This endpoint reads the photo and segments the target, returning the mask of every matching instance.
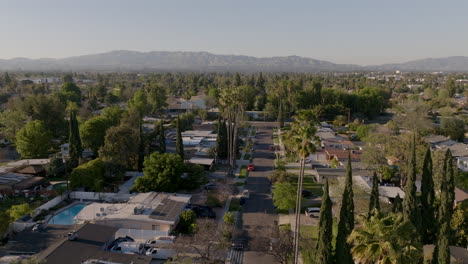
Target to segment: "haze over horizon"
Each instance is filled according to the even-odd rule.
[[[468,35],[464,34],[468,19],[464,11],[468,9],[468,1],[453,1],[450,5],[440,1],[408,1],[399,0],[382,3],[378,1],[362,0],[350,2],[297,1],[291,2],[261,0],[253,2],[243,0],[234,2],[209,0],[203,1],[151,1],[143,0],[138,2],[105,0],[96,2],[89,0],[80,1],[78,5],[72,1],[49,0],[41,1],[21,0],[7,3],[0,10],[0,24],[9,26],[0,27],[2,38],[0,58],[7,59],[19,57],[32,58],[60,58],[108,52],[113,50],[156,51],[189,51],[228,55],[244,55],[257,57],[296,56],[307,57],[342,64],[372,65],[390,63],[398,63],[431,57],[468,56]]]

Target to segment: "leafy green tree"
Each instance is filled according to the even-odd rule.
[[[229,225],[233,225],[235,224],[235,220],[234,215],[232,212],[226,212],[223,217],[224,224],[225,223]]]
[[[119,125],[121,119],[124,112],[118,105],[113,105],[106,108],[104,108],[101,114],[102,117],[106,118],[109,122],[111,126],[114,126]]]
[[[56,156],[56,157],[51,158],[51,159],[48,165],[47,172],[47,176],[50,177],[63,177],[66,171],[65,165],[62,158]]]
[[[44,158],[48,156],[48,151],[51,146],[51,136],[49,132],[44,125],[43,121],[35,120],[27,123],[16,135],[16,149],[23,159],[38,158]]]
[[[73,169],[70,176],[70,183],[72,189],[83,187],[87,189],[87,190],[99,192],[103,190],[105,181],[104,176],[105,178],[105,165],[102,160],[98,158],[81,165]]]
[[[436,221],[435,216],[435,212],[434,205],[435,197],[433,175],[433,165],[431,155],[431,151],[428,146],[425,156],[422,170],[421,189],[421,224],[422,238],[424,243],[430,243],[434,241],[435,225],[434,225]]]
[[[184,149],[182,136],[181,133],[180,120],[178,117],[177,121],[176,142],[176,152],[182,159],[183,161],[184,157]]]
[[[297,187],[294,185],[288,182],[283,182],[285,183],[277,183],[274,185],[273,194],[273,202],[276,207],[281,210],[287,210],[291,208],[295,208],[296,206],[296,201],[295,196],[297,192]]]
[[[83,123],[80,127],[80,132],[81,138],[83,145],[83,147],[91,149],[96,156],[100,148],[104,145],[104,141],[107,129],[111,127],[110,121],[104,117],[100,116],[97,116],[90,119]]]
[[[32,258],[17,260],[14,261],[9,263],[10,264],[46,264],[46,261],[42,260],[39,260],[33,257]]]
[[[350,235],[354,227],[354,196],[352,186],[352,178],[351,157],[349,152],[346,170],[346,179],[344,191],[342,197],[342,204],[340,210],[340,218],[338,226],[338,232],[337,236],[335,250],[336,248],[335,259],[336,263],[344,263],[342,264],[350,263],[354,263],[350,251],[350,247],[347,241],[348,236]]]
[[[150,112],[156,114],[161,114],[164,108],[168,105],[167,102],[167,94],[164,88],[158,85],[157,85],[152,84],[149,88],[147,92],[148,96],[148,100],[150,104],[151,107]]]
[[[319,227],[319,233],[316,257],[316,263],[323,264],[329,264],[333,263],[333,249],[332,244],[333,234],[332,230],[333,226],[332,209],[332,203],[330,199],[329,193],[328,178],[325,183],[324,189],[324,193],[322,197],[322,202],[320,210]]]
[[[122,124],[122,125],[109,128],[106,133],[104,144],[99,151],[99,155],[103,161],[108,162],[115,164],[120,164],[126,168],[135,169],[138,161],[139,142],[138,133],[128,125]]]
[[[135,182],[133,189],[140,192],[158,191],[165,192],[176,192],[180,187],[182,173],[186,171],[185,165],[181,157],[175,154],[168,154],[170,153],[160,154],[156,152],[149,156],[144,162],[144,176],[138,178]]]
[[[372,216],[379,213],[380,211],[379,192],[379,186],[378,177],[376,173],[374,172],[372,179],[372,189],[369,202],[368,220]]]
[[[454,199],[454,168],[452,156],[450,150],[448,149],[445,154],[444,167],[444,174],[441,180],[440,199],[440,204],[438,214],[438,229],[432,261],[433,264],[450,264],[450,251],[449,247],[452,236],[452,230],[450,224],[452,218]]]
[[[72,82],[65,82],[62,86],[59,95],[63,102],[73,102],[79,105],[81,102],[81,91],[79,87],[76,84]]]
[[[27,118],[22,111],[14,110],[6,110],[2,112],[0,112],[0,131],[3,136],[10,141],[13,142],[16,140],[16,134],[20,129],[24,127],[24,123]]]
[[[468,245],[468,199],[458,204],[452,216],[451,223],[452,230],[454,231],[454,237],[453,244],[460,247],[466,248]]]
[[[158,133],[159,139],[159,152],[162,154],[166,152],[166,141],[165,134],[164,123],[165,122],[161,121],[159,123],[159,129]]]
[[[138,112],[140,115],[140,117],[142,117],[150,111],[150,104],[148,104],[148,99],[147,94],[143,91],[142,90],[138,90],[134,95],[132,99],[128,101],[128,107],[131,108],[135,108]]]
[[[411,151],[410,161],[408,165],[408,173],[405,188],[405,196],[403,200],[403,216],[405,221],[411,221],[412,223],[417,229],[419,231],[421,227],[421,216],[417,198],[416,193],[416,185],[415,185],[417,169],[416,166],[416,146],[415,135],[413,135],[413,142],[412,146]]]
[[[80,161],[82,158],[82,152],[83,152],[79,130],[78,122],[76,118],[76,112],[73,110],[70,111],[69,128],[69,165],[72,169],[79,165]]]
[[[363,225],[354,229],[347,240],[352,246],[351,251],[356,263],[371,263],[394,264],[421,263],[423,256],[423,251],[422,244],[417,240],[418,235],[415,228],[409,221],[405,221],[400,214],[391,214],[384,216],[380,214],[376,214],[369,219],[364,220]]]
[[[450,78],[446,81],[445,86],[446,90],[447,89],[449,97],[453,97],[455,95],[456,91],[456,85],[453,79],[454,78]]]
[[[22,203],[24,204],[14,205],[12,206],[6,211],[12,221],[16,221],[17,220],[25,215],[29,214],[33,211],[32,210],[30,206],[29,203]]]
[[[186,210],[181,213],[179,223],[176,229],[179,233],[186,234],[193,234],[196,229],[196,223],[195,225],[196,219],[196,215],[194,211],[190,210]]]
[[[452,139],[455,140],[462,142],[464,138],[465,128],[465,124],[463,120],[453,117],[442,117],[441,120],[440,129],[443,135],[448,136]]]
[[[281,100],[280,99],[279,108],[277,121],[278,123],[280,128],[283,128],[284,126],[284,117],[283,108]]]
[[[401,213],[403,211],[403,207],[402,200],[399,194],[398,193],[394,200],[392,210],[393,213]]]

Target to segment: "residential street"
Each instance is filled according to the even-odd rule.
[[[269,227],[275,225],[278,220],[278,216],[275,212],[271,197],[270,189],[271,187],[267,176],[272,173],[273,169],[275,156],[273,151],[269,150],[268,147],[273,144],[272,136],[275,123],[270,123],[256,122],[252,123],[257,129],[252,163],[255,165],[255,170],[249,173],[246,187],[250,192],[250,196],[243,208],[242,219],[242,226],[244,231],[244,235],[249,239],[249,247],[244,253],[244,263],[248,264],[253,263],[277,263],[272,256],[259,252],[258,243],[262,246],[268,246],[270,240],[264,236],[265,230]]]

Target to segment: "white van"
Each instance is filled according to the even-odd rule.
[[[155,239],[151,239],[146,241],[145,244],[145,246],[148,246],[153,247],[157,245],[164,244],[173,244],[175,240],[175,236],[160,236]]]
[[[171,259],[175,256],[176,252],[172,249],[162,248],[153,247],[155,248],[151,248],[146,251],[146,255],[152,257],[152,259],[164,259],[162,260]]]
[[[145,252],[144,245],[144,244],[136,242],[122,242],[118,244],[111,248],[110,252],[115,252],[127,254],[142,254]]]

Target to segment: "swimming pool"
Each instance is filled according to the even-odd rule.
[[[48,222],[48,224],[66,225],[70,225],[74,224],[74,219],[73,219],[83,208],[87,206],[87,204],[77,204],[73,206],[68,208],[56,215],[51,218]]]

